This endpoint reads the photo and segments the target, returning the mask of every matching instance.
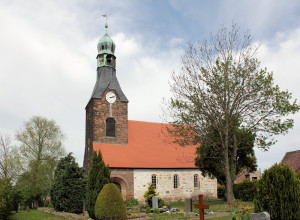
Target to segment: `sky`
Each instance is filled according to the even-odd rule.
[[[22,128],[24,122],[36,115],[55,120],[66,136],[64,146],[67,152],[73,152],[78,163],[82,166],[85,146],[85,109],[96,82],[96,68],[97,42],[105,33],[105,19],[102,15],[108,13],[108,33],[116,44],[117,76],[122,89],[129,100],[129,120],[156,122],[162,122],[162,99],[170,97],[169,84],[171,73],[180,69],[180,58],[188,42],[204,42],[223,25],[230,26],[233,21],[238,23],[242,30],[249,30],[256,43],[261,44],[257,55],[263,66],[274,73],[275,82],[283,90],[289,90],[295,99],[300,99],[300,1],[294,0],[254,0],[250,1],[242,0],[213,1],[205,0],[118,0],[111,1],[99,0],[53,0],[49,1],[29,0],[0,0],[0,132],[11,135],[14,139],[15,131]],[[277,143],[266,152],[255,149],[259,169],[263,170],[281,161],[286,152],[300,150],[300,112],[292,116],[295,121],[294,127],[286,136],[277,136]]]

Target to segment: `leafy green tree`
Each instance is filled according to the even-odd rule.
[[[148,187],[148,190],[145,192],[144,197],[146,200],[147,204],[151,207],[152,207],[152,197],[154,196],[158,196],[158,194],[155,189],[153,183],[150,183]]]
[[[88,180],[87,178],[86,195],[86,207],[90,217],[91,218],[95,219],[95,204],[97,199],[100,192],[104,186],[106,184],[110,183],[110,171],[109,166],[106,166],[103,160],[102,156],[101,151],[98,151],[98,155],[95,151],[93,153],[91,167],[89,171]]]
[[[19,210],[19,205],[22,201],[23,199],[21,191],[16,190],[15,186],[14,188],[13,201],[13,210],[16,211],[17,214]]]
[[[202,171],[202,175],[204,176],[216,177],[219,184],[225,184],[226,180],[224,166],[224,158],[220,138],[217,131],[211,126],[207,135],[210,135],[214,142],[210,144],[206,143],[201,144],[201,147],[197,147],[197,156],[195,160],[195,165]],[[240,128],[236,128],[236,135],[235,140],[238,142],[237,147],[237,151],[238,152],[234,153],[234,148],[229,147],[228,152],[230,163],[230,168],[231,172],[233,172],[232,176],[236,177],[238,173],[240,173],[243,168],[247,168],[251,172],[255,171],[257,166],[256,159],[254,151],[254,147],[255,135],[248,130]],[[231,147],[234,143],[234,139],[231,131],[230,140]]]
[[[79,167],[71,153],[70,152],[67,156],[59,160],[54,176],[54,180],[51,187],[50,193],[51,201],[56,211],[62,211],[74,213],[83,213],[83,204],[85,199],[85,195],[86,179],[84,176],[84,169]]]
[[[7,179],[3,178],[0,178],[0,219],[6,220],[11,213],[11,212],[13,209],[13,190],[11,182]]]
[[[280,219],[291,220],[298,219],[300,215],[300,183],[296,176],[294,172],[288,165],[280,164],[276,164],[264,172],[258,184],[258,190],[254,200],[255,211],[258,212],[263,211],[267,211],[270,215],[272,219]]]
[[[49,191],[53,177],[53,173],[56,165],[59,158],[65,154],[64,148],[62,147],[62,143],[64,136],[60,128],[55,121],[38,116],[34,116],[28,121],[24,123],[24,127],[16,132],[16,139],[21,143],[19,149],[19,154],[23,163],[23,167],[24,171],[17,182],[17,185],[27,199],[32,199],[34,202],[34,207],[37,208],[39,199],[48,196]]]
[[[260,67],[260,63],[256,57],[258,47],[253,46],[251,34],[241,32],[237,25],[233,24],[230,30],[223,26],[216,34],[211,35],[210,41],[196,44],[189,43],[187,48],[181,59],[182,66],[180,71],[172,73],[170,86],[172,94],[172,98],[166,104],[164,111],[166,117],[172,127],[167,130],[175,137],[175,141],[183,146],[194,144],[210,146],[220,146],[223,159],[224,174],[226,181],[227,201],[230,205],[234,201],[233,184],[236,175],[231,169],[231,163],[237,164],[235,160],[239,145],[237,137],[239,129],[245,129],[255,135],[255,144],[266,151],[275,141],[274,136],[287,133],[289,129],[293,127],[293,119],[288,118],[288,114],[293,114],[299,111],[299,104],[292,100],[292,95],[287,91],[280,91],[279,86],[274,84],[273,74]],[[215,143],[214,135],[209,135],[211,128],[215,129],[219,137]]]

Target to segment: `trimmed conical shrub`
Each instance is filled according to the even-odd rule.
[[[94,209],[97,198],[104,185],[110,183],[110,170],[108,166],[106,166],[102,158],[101,152],[99,150],[98,154],[94,151],[93,153],[91,167],[89,171],[88,180],[87,178],[86,195],[86,205],[88,213],[90,218],[95,219],[95,213]]]
[[[115,184],[111,183],[109,183],[104,186],[99,195],[96,202],[95,207],[95,213],[96,219],[101,220],[123,220],[127,219],[126,207],[123,199],[119,190]]]
[[[272,166],[272,167],[265,171],[261,179],[258,184],[258,190],[254,200],[255,211],[258,212],[263,211],[267,211],[270,215],[272,219],[279,219],[290,220],[297,219],[300,215],[300,184],[296,177],[294,172],[288,165],[280,164],[276,164]]]

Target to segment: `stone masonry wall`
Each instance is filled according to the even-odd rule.
[[[157,186],[156,190],[161,198],[166,201],[182,201],[186,198],[191,198],[196,199],[199,194],[203,194],[205,198],[210,199],[217,198],[217,180],[208,177],[204,178],[201,173],[198,169],[134,169],[134,198],[142,202],[145,200],[143,196],[152,180],[152,175],[157,175]],[[173,176],[177,174],[179,178],[179,187],[174,189],[174,183]],[[198,173],[198,187],[194,188],[194,175]]]

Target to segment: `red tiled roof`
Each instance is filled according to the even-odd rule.
[[[300,171],[300,150],[295,150],[297,151],[287,152],[281,162],[284,164],[287,164],[296,172]]]
[[[105,163],[113,168],[196,168],[194,164],[196,146],[187,146],[183,147],[170,141],[172,138],[167,136],[167,132],[162,132],[165,128],[166,124],[135,121],[128,121],[128,145],[112,144],[93,143],[93,148],[96,152],[100,149]]]

